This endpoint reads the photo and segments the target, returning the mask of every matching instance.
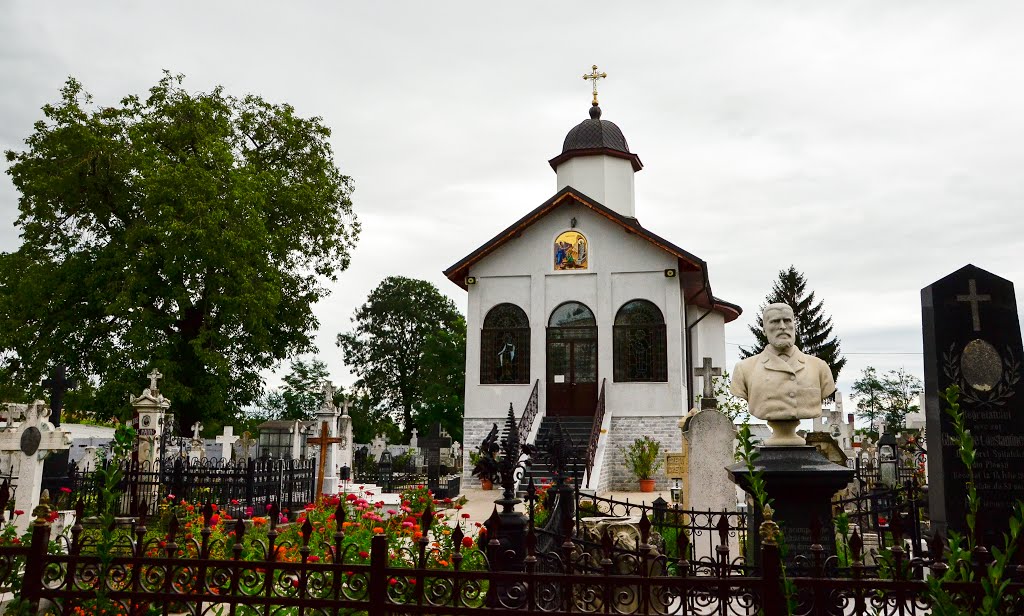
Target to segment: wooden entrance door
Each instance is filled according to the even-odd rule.
[[[597,333],[596,322],[590,309],[578,302],[569,302],[560,306],[552,313],[547,333],[547,378],[546,413],[553,416],[591,416],[594,412],[598,396],[597,379]]]

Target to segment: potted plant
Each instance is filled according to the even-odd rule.
[[[639,479],[641,492],[653,492],[655,483],[653,476],[661,466],[662,462],[660,455],[660,442],[645,436],[635,440],[626,448],[621,448],[627,468]]]
[[[491,431],[481,444],[477,452],[471,453],[470,460],[474,466],[471,475],[480,478],[482,489],[491,490],[494,482],[500,480],[498,457],[500,449],[497,440],[498,435],[497,424],[495,424]]]

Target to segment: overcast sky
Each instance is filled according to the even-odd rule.
[[[114,104],[127,93],[143,94],[168,70],[186,75],[185,88],[204,91],[220,83],[232,94],[253,93],[323,119],[332,130],[337,165],[355,180],[354,207],[364,229],[351,265],[319,307],[319,347],[336,383],[352,382],[333,340],[368,294],[387,275],[429,279],[465,310],[466,295],[440,272],[555,193],[555,176],[546,161],[559,153],[566,132],[587,117],[591,91],[580,76],[596,63],[609,77],[599,85],[603,118],[617,123],[646,167],[636,177],[636,212],[641,224],[707,261],[715,295],[744,306],[745,314],[726,329],[730,368],[751,337],[747,330],[779,270],[795,264],[832,316],[848,362],[838,384],[845,392],[867,364],[884,371],[902,366],[922,377],[920,288],[969,263],[1024,284],[1024,83],[1022,75],[1024,4],[1017,2],[832,2],[520,2],[516,3],[336,2],[0,2],[0,149],[18,148],[68,75],[78,78],[99,104]],[[17,193],[6,175],[0,177],[0,251],[17,249]]]

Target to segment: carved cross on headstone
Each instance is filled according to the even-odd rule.
[[[713,377],[723,376],[721,367],[712,367],[713,361],[711,357],[704,357],[702,367],[694,369],[694,375],[702,377],[703,383],[703,388],[702,399],[715,399]]]
[[[149,377],[150,381],[150,387],[149,387],[151,394],[155,396],[158,392],[158,381],[164,377],[155,367],[147,376]]]
[[[965,295],[963,294],[957,295],[957,302],[970,302],[971,308],[973,331],[977,332],[981,330],[979,308],[979,302],[987,301],[991,301],[991,295],[987,294],[978,295],[976,285],[976,279],[973,278],[968,280],[969,293]]]
[[[203,428],[202,422],[197,421],[190,427],[193,431],[193,440],[200,440],[200,432]]]
[[[328,454],[327,446],[342,442],[343,439],[329,436],[330,431],[328,421],[321,421],[321,427],[320,436],[315,438],[311,438],[307,440],[307,445],[319,447],[319,471],[317,477],[317,499],[322,499],[326,465]]]
[[[50,392],[50,408],[51,410],[49,420],[54,426],[60,426],[60,416],[63,406],[64,396],[68,391],[77,387],[77,381],[66,379],[66,367],[63,365],[58,365],[53,370],[50,377],[44,380],[42,384]]]
[[[350,409],[353,405],[349,399],[345,399],[342,404],[343,415],[348,417]]]

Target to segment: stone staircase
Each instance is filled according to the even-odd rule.
[[[568,468],[569,476],[582,480],[586,472],[586,452],[593,424],[593,417],[555,417],[545,416],[539,428],[535,443],[539,452],[534,456],[532,467],[528,468],[519,486],[520,494],[524,491],[531,477],[538,489],[546,479],[550,484],[554,482],[553,471],[548,464],[548,454],[551,440],[559,425],[571,441],[575,454]]]

